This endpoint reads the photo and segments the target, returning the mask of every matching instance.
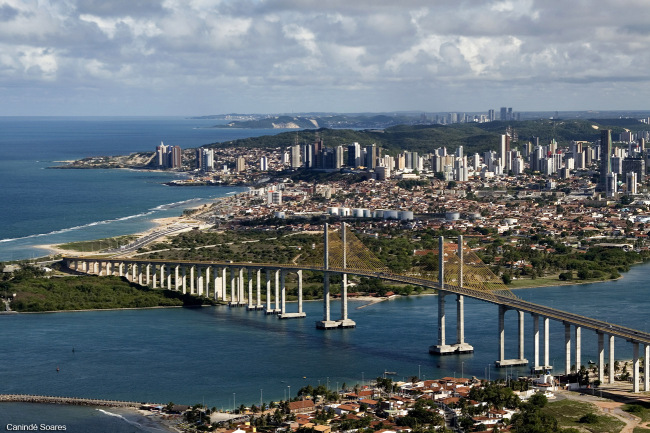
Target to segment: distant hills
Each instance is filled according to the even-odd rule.
[[[519,143],[528,141],[535,137],[539,137],[540,144],[548,144],[553,138],[561,145],[566,145],[573,140],[595,141],[599,138],[601,129],[612,129],[615,141],[618,134],[625,130],[637,131],[650,130],[650,126],[632,118],[618,119],[586,119],[554,120],[550,119],[515,121],[498,121],[482,123],[463,123],[448,125],[414,124],[403,124],[380,128],[372,127],[360,130],[342,128],[324,127],[319,123],[319,128],[312,127],[270,136],[256,137],[221,143],[214,143],[203,147],[230,147],[273,148],[291,146],[297,141],[302,144],[314,142],[318,137],[323,139],[326,146],[346,145],[358,141],[362,146],[374,144],[394,152],[405,150],[426,153],[444,145],[450,151],[462,146],[468,151],[477,152],[496,149],[500,135],[505,133],[507,127],[512,127],[517,134]],[[386,120],[386,116],[376,116],[376,121]]]
[[[335,115],[291,116],[287,115],[267,116],[252,119],[248,119],[243,116],[219,116],[220,120],[228,120],[228,117],[244,118],[240,120],[232,120],[225,124],[220,124],[213,126],[217,128],[278,129],[307,129],[330,128],[362,128],[366,129],[373,128],[384,128],[396,125],[405,124],[411,124],[415,122],[416,118],[407,115],[393,116],[379,114],[370,116],[361,115],[357,116],[342,114],[340,115]]]

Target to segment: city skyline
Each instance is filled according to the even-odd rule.
[[[531,1],[494,1],[478,4],[411,0],[396,6],[361,1],[351,4],[338,1],[328,3],[284,1],[195,1],[188,4],[171,0],[133,4],[124,1],[42,2],[7,0],[0,5],[0,91],[3,101],[0,115],[193,115],[240,112],[292,112],[485,111],[505,106],[522,111],[615,110],[642,110],[648,95],[647,58],[642,54],[650,33],[644,18],[649,6],[641,1],[603,1],[595,8],[589,5]]]

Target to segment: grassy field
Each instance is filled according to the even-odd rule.
[[[619,433],[625,424],[621,421],[611,416],[601,414],[597,407],[589,403],[579,402],[571,400],[562,400],[557,402],[549,403],[542,411],[556,418],[561,428],[573,428],[594,433]],[[597,423],[579,423],[580,418],[589,413],[595,413],[597,416]]]
[[[135,234],[115,237],[86,241],[73,242],[57,245],[58,248],[68,250],[86,252],[92,252],[119,247],[121,245],[125,245],[138,238]]]
[[[551,286],[570,285],[592,283],[606,281],[603,279],[593,279],[577,280],[563,281],[558,278],[558,275],[551,275],[543,277],[539,277],[535,279],[523,278],[510,281],[512,282],[506,286],[511,289],[528,288]]]
[[[644,422],[650,422],[650,404],[644,403],[642,402],[638,404],[627,404],[623,406],[623,410],[627,412],[640,418]]]

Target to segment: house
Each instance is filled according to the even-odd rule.
[[[306,399],[308,400],[294,401],[288,403],[290,413],[301,413],[310,412],[315,410],[315,405],[313,400]]]

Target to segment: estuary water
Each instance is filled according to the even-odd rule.
[[[171,117],[158,118],[72,117],[0,117],[0,192],[1,196],[0,229],[0,261],[26,259],[47,254],[47,250],[39,249],[38,245],[95,239],[143,231],[152,227],[151,219],[179,215],[184,208],[201,204],[208,200],[244,190],[236,187],[168,187],[162,184],[181,175],[172,173],[122,170],[67,170],[47,169],[61,162],[91,156],[120,155],[144,151],[154,151],[161,141],[168,145],[177,145],[186,148],[247,137],[278,133],[284,130],[243,129],[237,130],[210,128],[220,121]]]
[[[314,323],[322,315],[322,302],[305,302],[306,319],[284,320],[239,308],[217,307],[81,312],[0,316],[3,340],[0,356],[0,393],[25,393],[187,404],[201,403],[223,409],[285,398],[307,384],[325,384],[333,388],[363,383],[388,371],[398,373],[392,378],[400,380],[419,375],[425,378],[472,376],[496,378],[527,373],[527,368],[495,370],[493,363],[497,356],[497,306],[466,299],[466,340],[476,348],[473,354],[441,357],[428,354],[428,346],[435,343],[437,296],[414,296],[391,300],[360,309],[361,301],[351,301],[350,317],[358,323],[355,329],[324,331],[315,329]],[[649,331],[648,311],[650,290],[646,284],[650,263],[633,267],[621,280],[594,284],[519,290],[515,294],[527,300]],[[557,372],[564,369],[563,324],[551,321],[551,361]],[[91,417],[96,421],[111,416],[88,408],[67,408],[61,411],[47,409],[50,421],[64,422],[74,412],[79,419]],[[9,415],[27,422],[34,422],[33,404],[0,405],[0,421]],[[516,357],[516,314],[509,311],[506,315],[506,357]],[[597,359],[597,342],[595,333],[584,331],[581,364]],[[532,318],[526,316],[526,357],[532,361]],[[616,359],[630,359],[632,347],[624,341],[616,341]],[[455,312],[449,311],[447,328],[451,339],[454,332]],[[334,302],[332,308],[336,319],[339,305]],[[92,431],[144,431],[148,430],[102,430],[96,428]]]

